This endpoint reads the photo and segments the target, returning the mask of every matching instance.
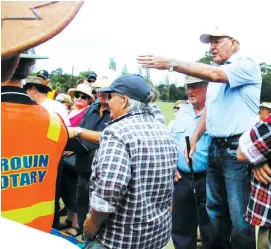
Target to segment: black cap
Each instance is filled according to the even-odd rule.
[[[109,93],[114,92],[130,97],[132,99],[137,100],[141,102],[149,102],[149,98],[151,90],[151,88],[150,87],[142,76],[134,74],[124,74],[115,79],[110,86],[96,89],[97,92],[105,92]]]

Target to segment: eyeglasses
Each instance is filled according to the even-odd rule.
[[[97,80],[93,79],[88,79],[87,81],[90,83],[93,83]]]
[[[84,100],[90,97],[84,94],[75,93],[74,96],[76,98],[80,98]]]
[[[175,107],[172,109],[178,110],[181,108],[179,107]]]

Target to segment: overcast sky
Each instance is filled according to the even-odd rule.
[[[71,73],[73,65],[75,76],[81,71],[94,70],[100,75],[108,75],[108,65],[110,57],[114,57],[117,63],[117,71],[120,73],[125,62],[128,67],[128,71],[132,73],[137,71],[136,55],[149,53],[186,60],[195,61],[202,57],[209,46],[200,42],[199,37],[201,33],[215,26],[226,26],[234,29],[239,37],[242,50],[257,61],[271,64],[271,39],[270,14],[271,0],[246,1],[230,0],[223,1],[213,0],[105,0],[90,0],[85,2],[77,15],[67,28],[54,38],[36,48],[37,54],[50,56],[49,60],[38,60],[36,69],[45,69],[50,72],[55,69],[60,67],[67,73]],[[151,78],[156,82],[163,80],[166,72],[151,69]],[[182,80],[181,74],[171,73],[169,78],[173,79],[178,76],[178,80]]]

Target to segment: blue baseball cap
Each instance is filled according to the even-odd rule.
[[[37,72],[36,75],[43,78],[44,79],[49,79],[50,77],[49,73],[47,73],[49,72],[45,70],[41,70]]]
[[[96,89],[96,92],[103,92],[110,93],[114,92],[118,93],[122,95],[125,95],[132,99],[137,100],[141,102],[149,102],[148,100],[150,95],[151,89],[150,87],[142,76],[135,74],[124,74],[115,79],[110,86]]]
[[[97,74],[94,72],[89,72],[91,73],[87,74],[86,79],[88,79],[92,77],[93,78],[97,79]]]

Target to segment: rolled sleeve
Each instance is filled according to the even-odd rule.
[[[131,177],[131,171],[130,158],[124,143],[116,136],[108,131],[105,131],[102,137],[99,150],[96,156],[92,167],[93,169],[92,179],[95,183],[93,189],[91,199],[91,208],[93,208],[97,211],[108,212],[115,212],[127,190],[127,187]]]
[[[116,207],[111,204],[108,202],[104,200],[93,194],[91,197],[91,208],[97,211],[102,212],[108,213],[112,213],[116,212]]]
[[[242,152],[251,163],[255,165],[258,165],[265,162],[267,160],[262,155],[255,145],[251,139],[250,135],[250,131],[247,131],[241,136],[239,142],[239,146]]]

